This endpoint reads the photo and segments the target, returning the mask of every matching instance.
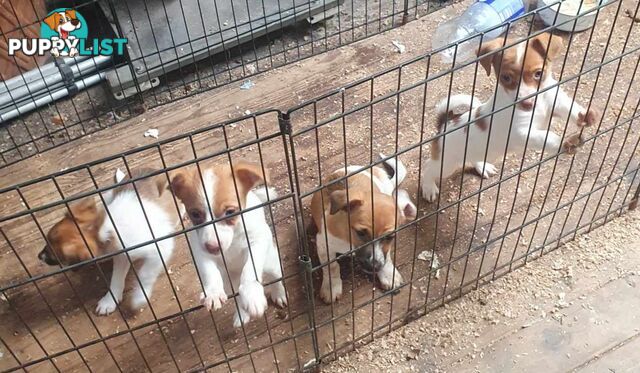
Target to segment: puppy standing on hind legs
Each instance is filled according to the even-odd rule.
[[[485,179],[497,173],[497,168],[486,160],[501,158],[506,150],[521,156],[525,150],[533,149],[556,155],[562,148],[569,153],[574,153],[582,141],[579,134],[570,136],[561,145],[561,137],[547,129],[552,117],[557,117],[580,128],[593,125],[598,121],[599,113],[593,108],[586,110],[567,95],[552,76],[552,60],[562,49],[562,39],[546,32],[528,40],[524,40],[502,51],[503,37],[483,44],[479,51],[480,62],[489,77],[493,68],[498,79],[497,90],[492,99],[484,103],[468,95],[455,95],[441,101],[437,106],[438,132],[445,134],[432,142],[431,157],[424,165],[421,189],[424,198],[432,202],[437,199],[439,193],[438,182],[469,164]],[[508,39],[504,45],[513,44],[513,40]]]
[[[262,208],[250,209],[264,203],[276,196],[275,190],[255,187],[264,182],[260,165],[239,162],[232,168],[228,164],[202,168],[202,174],[194,167],[182,170],[172,177],[171,186],[176,196],[185,206],[188,215],[193,225],[203,225],[188,233],[188,239],[192,249],[197,268],[203,282],[204,292],[201,296],[201,301],[208,310],[221,308],[227,299],[227,294],[238,292],[237,302],[238,306],[234,318],[234,326],[238,327],[262,316],[267,309],[267,300],[265,294],[269,295],[275,304],[280,307],[286,306],[287,298],[283,283],[278,251]],[[275,282],[263,288],[262,282]]]

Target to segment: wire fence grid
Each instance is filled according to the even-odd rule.
[[[269,109],[1,189],[3,208],[0,217],[0,292],[1,296],[0,370],[91,371],[279,371],[312,369],[529,262],[583,233],[602,225],[636,205],[640,188],[640,169],[638,113],[640,94],[636,77],[640,56],[639,26],[624,14],[626,9],[638,17],[639,3],[631,1],[612,1],[595,7],[596,25],[584,34],[568,34],[554,63],[545,60],[559,83],[533,93],[534,98],[559,86],[575,103],[602,113],[591,127],[575,128],[564,118],[547,118],[550,130],[565,140],[580,132],[583,143],[574,154],[535,150],[528,134],[523,150],[514,153],[500,148],[497,175],[484,179],[465,171],[439,181],[440,196],[430,204],[420,194],[425,164],[438,140],[444,155],[448,138],[459,129],[468,134],[477,121],[466,119],[454,128],[447,120],[442,133],[437,132],[435,102],[465,92],[488,101],[499,89],[495,76],[487,77],[478,58],[451,66],[441,63],[436,50],[318,97],[286,111]],[[199,293],[207,291],[197,264],[189,232],[224,223],[229,216],[198,223],[183,216],[179,201],[170,191],[172,210],[183,220],[168,236],[156,236],[147,214],[136,225],[151,232],[151,238],[117,251],[91,253],[91,258],[68,266],[45,266],[37,255],[50,240],[46,233],[78,204],[91,197],[108,219],[114,219],[110,191],[131,184],[137,201],[144,201],[143,184],[150,180],[168,186],[181,171],[196,169],[200,186],[206,170],[223,165],[236,168],[242,161],[259,165],[261,176],[277,193],[263,203],[232,214],[251,230],[250,212],[262,208],[271,230],[283,276],[263,285],[284,281],[288,307],[270,305],[263,316],[235,329],[232,320],[238,307],[238,288],[228,292],[229,299],[221,310],[207,311],[199,301]],[[378,173],[400,161],[407,167],[407,177],[392,187],[406,190],[416,207],[417,217],[404,220],[396,217],[390,230],[359,242],[350,234],[348,251],[327,259],[329,242],[317,241],[329,228],[312,219],[311,202],[314,194],[344,189],[347,205],[357,197],[360,188],[374,190],[373,180],[358,186],[354,178]],[[107,317],[94,314],[95,303],[109,290],[109,263],[119,258],[128,260],[143,247],[151,247],[163,263],[160,276],[142,311],[129,306],[132,291],[126,291],[118,308]],[[362,249],[383,241],[392,246],[391,259],[398,271],[393,277],[394,289],[382,290],[377,269],[368,275],[357,257]],[[499,54],[554,29],[533,22],[534,10],[507,24],[511,38],[495,52]],[[327,305],[321,299],[323,277],[338,267],[342,286],[342,298]],[[488,131],[511,131],[511,126],[491,119],[519,104],[512,102],[487,112]],[[172,237],[176,244],[171,260],[164,260],[160,244]],[[134,263],[129,283],[140,284],[142,272]],[[346,225],[350,230],[358,217],[348,208]],[[118,167],[130,178],[120,183],[113,181]],[[474,139],[467,138],[460,152],[466,154]],[[237,200],[240,205],[238,181],[231,178]],[[399,205],[400,193],[395,193],[394,208]]]
[[[132,3],[122,0],[89,0],[49,1],[32,0],[6,4],[7,22],[0,30],[2,43],[6,45],[8,39],[38,33],[41,22],[49,11],[59,7],[71,7],[84,15],[89,27],[89,38],[126,37],[129,45],[124,56],[46,60],[42,57],[10,56],[4,64],[21,68],[0,71],[0,79],[4,83],[0,90],[4,95],[0,117],[4,124],[0,129],[0,166],[4,166],[120,122],[151,108],[249,77],[389,30],[442,7],[451,2],[436,0],[410,0],[389,2],[368,0],[256,0],[207,2],[199,0],[148,0]]]

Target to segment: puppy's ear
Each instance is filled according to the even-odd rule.
[[[165,191],[170,189],[170,185],[168,181],[166,176],[164,174],[160,174],[155,176],[154,177],[154,182],[156,186],[158,194],[158,196],[162,196]]]
[[[191,172],[186,170],[181,170],[173,176],[170,183],[167,188],[171,190],[177,198],[184,201],[185,196],[187,192],[187,188],[189,187],[191,176]]]
[[[79,223],[89,222],[94,220],[97,214],[97,208],[95,200],[93,197],[88,197],[83,199],[76,203],[69,206],[70,211],[67,215],[73,218]]]
[[[346,190],[337,190],[332,192],[329,196],[330,200],[330,214],[333,215],[340,211],[349,211],[355,209],[363,204],[363,200],[353,197],[349,200],[347,200],[347,194]]]
[[[258,164],[241,162],[234,165],[233,169],[234,171],[236,181],[244,187],[247,191],[252,189],[258,185],[265,183],[269,183],[269,177],[270,176],[266,175],[266,181],[263,177],[262,167]]]
[[[56,31],[55,28],[58,23],[59,23],[60,16],[61,15],[56,12],[57,13],[53,13],[44,19],[43,22],[53,30]]]
[[[555,58],[563,48],[563,41],[561,37],[547,32],[539,35],[533,38],[529,42],[532,48],[542,56],[549,60]]]
[[[501,59],[502,52],[495,53],[493,52],[500,48],[504,45],[504,39],[499,37],[499,38],[492,40],[484,42],[478,51],[476,56],[480,57],[479,62],[481,66],[486,70],[487,76],[491,76],[491,66],[493,65],[497,66],[497,64]]]
[[[71,19],[76,19],[76,11],[72,9],[70,9],[65,11],[66,15]]]

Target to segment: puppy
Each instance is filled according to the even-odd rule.
[[[173,198],[168,190],[168,183],[164,175],[159,175],[152,178],[145,178],[135,183],[142,202],[142,207],[132,184],[126,184],[104,194],[107,210],[103,206],[98,207],[94,198],[89,197],[70,205],[70,211],[47,232],[47,244],[38,256],[45,263],[51,265],[69,265],[123,249],[120,238],[125,248],[174,233],[180,218],[176,210]],[[157,243],[162,259],[154,243],[127,252],[132,262],[140,259],[143,263],[137,273],[140,281],[136,281],[131,300],[131,307],[136,310],[147,304],[145,293],[150,300],[155,281],[163,268],[162,261],[169,262],[174,248],[174,238],[168,238]],[[113,257],[113,271],[110,284],[110,291],[97,303],[96,314],[105,315],[113,312],[122,299],[126,276],[131,264],[125,253]],[[132,174],[135,177],[142,176],[151,170],[141,170]]]
[[[81,21],[77,18],[76,11],[72,9],[68,9],[62,12],[57,12],[53,13],[44,19],[43,22],[59,35],[59,37],[51,37],[52,42],[53,41],[62,39],[73,40],[77,38],[69,33],[82,27]],[[65,50],[61,51],[56,48],[52,48],[51,52],[55,57],[64,56],[74,57],[79,54],[77,48],[71,47],[68,52]]]
[[[529,42],[523,41],[502,51],[495,51],[503,47],[503,39],[499,38],[483,44],[478,53],[480,64],[489,76],[493,67],[498,80],[497,92],[493,98],[485,103],[468,95],[456,95],[442,100],[436,108],[439,133],[454,130],[432,142],[430,159],[425,163],[421,187],[423,197],[432,202],[437,198],[439,191],[437,184],[441,177],[446,177],[470,163],[484,179],[499,172],[494,165],[484,161],[503,157],[505,150],[522,154],[525,149],[544,150],[553,154],[559,152],[561,147],[561,137],[549,131],[548,127],[552,115],[580,127],[590,126],[597,122],[599,113],[593,108],[588,111],[574,101],[559,87],[554,87],[536,96],[514,103],[520,99],[536,93],[539,88],[543,89],[558,83],[553,77],[551,60],[562,50],[562,38],[545,33],[532,38]],[[578,134],[568,138],[563,145],[567,152],[574,153],[582,140]],[[496,110],[500,110],[492,115],[475,120]],[[505,45],[513,43],[508,40]]]
[[[204,288],[201,300],[208,310],[218,310],[233,291],[238,291],[238,307],[234,319],[234,326],[239,327],[253,319],[261,317],[267,308],[266,291],[277,306],[284,307],[287,301],[277,248],[274,243],[271,230],[267,222],[262,207],[243,212],[243,210],[259,205],[267,201],[266,188],[253,189],[265,182],[260,166],[248,163],[235,163],[232,170],[231,165],[218,165],[201,169],[201,173],[194,167],[182,170],[172,177],[171,188],[185,206],[187,214],[194,225],[203,225],[188,233],[188,238]],[[264,288],[261,282],[271,282],[278,281]],[[277,194],[269,189],[269,197],[274,198]]]
[[[389,159],[383,164],[386,170],[381,167],[374,167],[370,170],[365,170],[347,178],[348,191],[345,187],[346,183],[336,184],[317,192],[313,195],[311,204],[312,216],[312,229],[317,232],[316,237],[317,253],[321,264],[325,264],[340,254],[348,253],[357,248],[355,255],[365,272],[376,274],[384,290],[396,288],[403,284],[403,278],[394,266],[391,249],[393,245],[396,227],[416,217],[416,208],[405,190],[397,190],[397,196],[393,194],[395,189],[406,177],[406,169],[400,161],[395,159]],[[320,295],[324,303],[333,303],[342,296],[342,284],[339,265],[336,260],[323,267],[323,277]],[[335,180],[363,167],[359,166],[351,166],[334,171],[329,177],[329,181]]]

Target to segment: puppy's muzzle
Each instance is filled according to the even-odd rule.
[[[74,19],[70,20],[70,22],[73,26],[77,27],[80,23],[81,22],[77,19]]]
[[[375,255],[375,251],[373,245],[369,245],[357,250],[356,257],[362,269],[367,273],[371,274],[376,273],[381,270],[385,263],[385,258],[379,255]]]
[[[56,258],[52,257],[50,253],[50,251],[45,245],[45,248],[38,254],[38,258],[44,263],[48,265],[58,265],[59,263]]]
[[[520,109],[526,112],[532,111],[535,103],[535,102],[534,98],[531,98],[521,101],[517,104]]]
[[[215,242],[206,242],[204,245],[206,251],[214,255],[219,255],[221,250],[219,243]]]

